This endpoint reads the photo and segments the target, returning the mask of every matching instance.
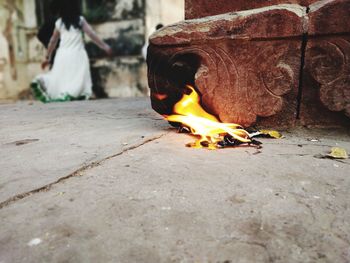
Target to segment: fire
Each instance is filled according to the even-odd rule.
[[[179,102],[174,107],[174,114],[169,116],[164,116],[167,121],[179,123],[184,127],[189,128],[191,133],[198,138],[195,142],[188,145],[190,147],[197,148],[201,148],[205,147],[211,149],[215,149],[220,148],[228,141],[229,146],[245,143],[250,144],[252,141],[250,134],[239,125],[231,123],[222,123],[214,116],[205,111],[200,104],[200,99],[199,95],[194,88],[188,85],[187,87],[191,92],[188,96],[186,93]]]
[[[153,94],[154,97],[159,100],[163,100],[167,99],[168,95],[159,93],[157,93]]]

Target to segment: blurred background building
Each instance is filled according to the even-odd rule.
[[[86,45],[91,61],[91,69],[94,85],[94,90],[97,97],[123,97],[144,96],[148,94],[148,88],[146,75],[147,71],[145,60],[142,55],[142,48],[145,44],[150,34],[154,32],[156,25],[161,24],[167,25],[184,19],[184,0],[82,0],[82,8],[84,15],[103,39],[112,46],[115,54],[113,58],[108,58],[92,43],[86,38]],[[36,37],[38,29],[50,16],[49,0],[0,0],[0,99],[13,99],[27,97],[30,82],[37,74],[41,73],[40,65],[45,55],[45,50]]]

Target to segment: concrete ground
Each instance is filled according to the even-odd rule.
[[[283,132],[286,138],[281,140],[263,139],[264,149],[240,148],[214,151],[190,149],[183,146],[193,139],[187,135],[174,133],[163,119],[152,111],[146,99],[123,99],[45,105],[26,102],[0,105],[0,263],[25,262],[225,262],[239,263],[272,262],[286,263],[324,262],[335,263],[350,262],[350,160],[339,161],[314,157],[327,154],[334,145],[350,150],[350,131],[301,129]]]

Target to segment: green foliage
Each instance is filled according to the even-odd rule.
[[[109,11],[107,7],[103,5],[100,6],[95,8],[87,8],[87,10],[85,10],[85,14],[84,15],[87,20],[88,21],[92,23],[102,23],[108,21],[110,18]]]
[[[111,19],[111,17],[113,14],[114,8],[116,4],[116,0],[85,0],[85,7],[84,14],[87,20],[92,23],[102,23],[107,21]]]

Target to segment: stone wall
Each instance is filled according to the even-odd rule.
[[[146,0],[146,36],[149,37],[155,30],[156,25],[160,24],[167,25],[183,20],[185,11],[185,5],[184,0]]]
[[[144,45],[147,41],[148,35],[154,32],[155,25],[162,23],[167,25],[184,19],[184,0],[178,0],[172,1],[162,0],[83,0],[84,13],[87,19],[102,38],[112,46],[115,54],[113,58],[108,58],[86,37],[86,45],[91,61],[91,69],[94,85],[94,91],[98,97],[119,97],[144,96],[148,94],[147,71],[145,60],[141,52]],[[22,93],[26,94],[31,80],[41,72],[40,64],[46,52],[36,38],[37,26],[36,7],[35,0],[0,0],[0,99],[17,98]],[[7,34],[3,33],[7,30]]]
[[[39,68],[36,64],[40,61],[38,56],[36,56],[38,60],[33,59],[33,53],[43,53],[43,49],[35,37],[35,20],[33,23],[33,17],[35,17],[34,0],[28,0],[24,1],[20,0],[0,0],[0,70],[0,98],[16,98],[21,91],[27,89],[29,81],[36,73]],[[36,70],[28,70],[28,68],[36,68]]]
[[[112,46],[116,57],[111,60],[104,57],[104,53],[91,43],[87,44],[88,52],[92,61],[92,71],[96,94],[104,95],[102,88],[109,97],[143,96],[149,93],[147,81],[147,70],[144,57],[142,53],[143,46],[148,43],[148,36],[155,31],[156,25],[161,23],[167,25],[182,20],[184,12],[184,0],[177,0],[173,1],[163,0],[118,0],[110,3],[109,9],[114,11],[108,12],[100,21],[91,17],[87,17],[94,25],[95,30]]]
[[[144,60],[142,57],[142,48],[145,43],[145,34],[146,30],[145,23],[145,0],[114,0],[106,1],[104,5],[100,5],[95,1],[87,0],[85,6],[85,10],[86,19],[92,23],[95,30],[112,48],[114,52],[113,58],[107,58],[105,54],[93,43],[88,38],[86,46],[91,62],[91,63],[95,94],[100,97],[120,97],[143,96],[148,93],[146,77],[146,72]]]

